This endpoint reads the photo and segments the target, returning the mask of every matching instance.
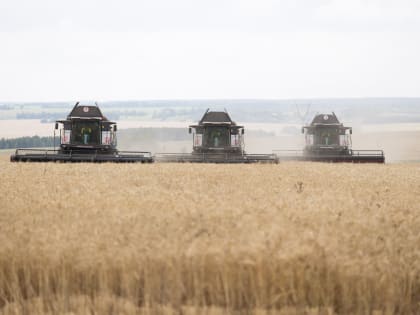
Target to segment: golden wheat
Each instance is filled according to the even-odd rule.
[[[0,162],[0,314],[282,314],[420,314],[420,165],[341,165],[309,163],[284,163],[277,165],[215,165],[167,164],[144,165],[88,164],[13,164],[2,158]]]

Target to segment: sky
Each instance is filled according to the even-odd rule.
[[[295,99],[357,97],[420,97],[420,0],[141,0],[36,0],[0,0],[0,102],[46,101],[109,100],[247,98],[280,99]]]

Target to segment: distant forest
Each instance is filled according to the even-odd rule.
[[[54,145],[54,138],[52,137],[45,137],[34,136],[30,137],[22,137],[10,139],[1,138],[0,141],[0,149],[6,149],[23,148],[46,147],[53,147]]]

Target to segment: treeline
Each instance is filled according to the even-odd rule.
[[[1,138],[0,141],[0,149],[6,149],[23,148],[46,147],[53,147],[54,145],[54,137],[48,136],[50,137],[46,137],[32,136],[33,137],[26,136],[28,137],[22,137],[10,139]],[[59,139],[56,139],[56,142],[59,142]]]
[[[41,119],[56,120],[62,118],[63,118],[67,115],[63,113],[50,113],[42,112],[34,113],[30,112],[26,113],[24,112],[22,113],[17,113],[16,115],[16,119]]]

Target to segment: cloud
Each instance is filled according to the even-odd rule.
[[[417,75],[420,71],[420,46],[419,37],[420,5],[410,0],[351,0],[287,0],[283,1],[271,0],[161,0],[145,1],[123,0],[118,1],[82,0],[65,1],[45,0],[0,1],[0,67],[2,71],[0,77],[0,100],[20,100],[99,99],[243,97],[257,98],[376,96],[418,96]]]
[[[415,0],[299,0],[214,0],[210,1],[200,0],[158,0],[148,1],[122,0],[118,1],[96,0],[81,0],[65,1],[43,0],[36,1],[26,0],[8,0],[0,2],[0,31],[43,31],[47,30],[82,31],[193,31],[254,31],[258,32],[316,30],[354,30],[359,31],[384,28],[391,29],[409,30],[419,26],[420,4]]]
[[[321,29],[339,30],[348,31],[399,31],[420,32],[420,5],[417,1],[407,0],[398,1],[392,0],[354,0],[350,1],[334,0],[318,9],[314,14],[316,22]]]

